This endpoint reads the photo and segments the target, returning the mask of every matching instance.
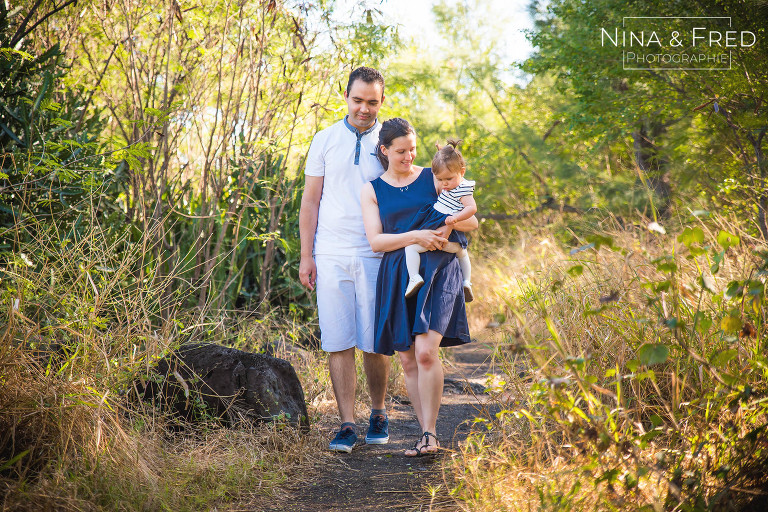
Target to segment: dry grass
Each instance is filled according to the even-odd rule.
[[[704,292],[698,278],[703,272],[715,290],[724,290],[731,281],[754,274],[760,243],[741,232],[741,247],[729,249],[718,273],[712,276],[705,256],[686,258],[692,252],[672,235],[660,235],[636,226],[624,227],[608,217],[598,233],[609,236],[618,250],[585,250],[570,255],[561,250],[553,235],[543,229],[521,236],[513,248],[476,250],[474,280],[482,291],[483,302],[471,306],[474,326],[495,325],[498,366],[508,369],[508,379],[498,396],[503,413],[482,432],[473,436],[448,466],[455,479],[454,492],[468,510],[635,510],[643,506],[657,510],[716,505],[719,510],[733,509],[760,495],[767,474],[754,470],[762,461],[759,446],[732,447],[756,426],[766,423],[765,413],[754,399],[739,410],[727,407],[719,396],[737,397],[745,384],[761,390],[762,374],[754,357],[764,344],[764,306],[755,313],[742,313],[758,326],[758,337],[739,339],[737,359],[718,368],[708,362],[721,350],[733,346],[734,341],[719,329],[721,316],[729,314],[723,295]],[[669,345],[672,357],[664,363],[630,370],[643,344]],[[688,224],[702,228],[709,246],[715,247],[719,228],[736,233],[736,225],[717,218]],[[654,293],[652,287],[670,276],[657,268],[658,258],[669,254],[678,267],[667,290]],[[696,311],[716,319],[708,329],[692,329]],[[745,377],[741,386],[723,386],[717,378],[726,372]],[[515,370],[523,362],[531,369],[522,379]],[[681,326],[670,328],[658,319],[677,319]],[[716,407],[706,404],[710,393],[719,393]],[[725,476],[716,468],[729,465],[733,470]],[[588,243],[571,233],[577,247]]]
[[[36,246],[23,249],[25,257],[4,263],[0,347],[0,498],[3,510],[196,510],[227,507],[239,503],[257,504],[281,499],[285,482],[294,475],[305,477],[325,458],[321,451],[326,438],[316,428],[305,434],[284,425],[236,425],[225,429],[212,419],[179,430],[178,419],[131,399],[134,383],[148,375],[155,362],[188,338],[236,342],[228,336],[217,340],[222,333],[245,332],[252,348],[260,341],[286,337],[292,326],[269,312],[244,321],[227,312],[200,311],[182,314],[173,303],[173,275],[157,280],[149,279],[139,257],[147,248],[115,250],[120,241],[109,242],[109,234],[95,229],[75,243],[59,244],[55,233],[40,233]],[[317,397],[328,393],[320,388],[325,363],[310,351],[294,362],[310,395]]]

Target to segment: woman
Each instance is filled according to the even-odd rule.
[[[361,198],[366,234],[373,251],[384,253],[377,280],[374,349],[377,353],[391,355],[398,350],[405,376],[406,386],[423,433],[406,456],[419,456],[436,452],[440,446],[434,433],[443,389],[443,371],[438,348],[470,342],[463,294],[461,270],[454,254],[440,251],[448,241],[450,228],[445,227],[438,230],[413,230],[411,226],[417,213],[423,207],[434,203],[437,197],[437,183],[430,169],[412,165],[416,154],[416,135],[412,126],[404,119],[396,118],[383,122],[379,136],[378,156],[386,170],[382,176],[364,186]],[[415,242],[430,251],[422,254],[420,271],[425,283],[414,297],[404,297],[409,279],[403,248]],[[477,220],[473,217],[454,225],[454,230],[467,231],[477,228]]]

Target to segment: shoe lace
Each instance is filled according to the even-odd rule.
[[[339,431],[336,436],[337,440],[342,440],[347,439],[355,435],[355,433],[353,429],[349,428],[344,428]]]
[[[375,432],[383,432],[388,422],[386,417],[382,415],[374,415],[371,420],[371,430]]]

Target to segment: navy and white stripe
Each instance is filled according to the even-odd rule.
[[[464,207],[460,200],[461,197],[470,195],[474,192],[475,182],[463,179],[456,188],[449,190],[443,190],[438,197],[437,201],[433,207],[442,214],[453,214],[461,211]]]

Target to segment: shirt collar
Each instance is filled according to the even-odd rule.
[[[362,133],[348,121],[348,116],[345,116],[343,120],[346,127],[355,135],[360,137],[366,135],[370,133],[377,127],[378,123],[378,119],[375,120],[372,126]]]

